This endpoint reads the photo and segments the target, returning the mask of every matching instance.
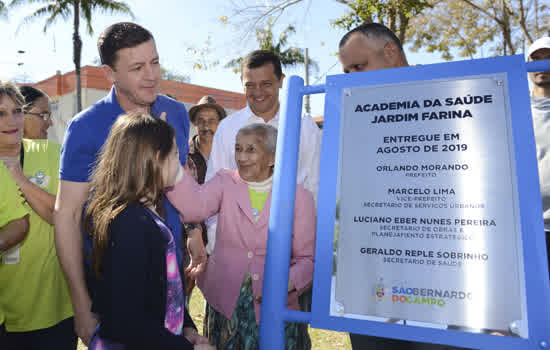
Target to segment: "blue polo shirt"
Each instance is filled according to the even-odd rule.
[[[60,179],[75,182],[90,182],[90,177],[95,164],[98,154],[107,138],[111,128],[117,117],[125,113],[117,101],[114,86],[108,95],[87,109],[76,115],[70,122],[66,131],[61,151]],[[176,140],[179,150],[180,163],[184,165],[189,150],[188,141],[190,128],[188,115],[184,104],[163,95],[158,95],[151,108],[151,115],[158,118],[162,112],[166,112],[166,120],[175,130]],[[176,246],[180,247],[182,231],[182,225],[177,210],[165,199],[164,209],[166,222],[174,235]],[[88,235],[83,232],[87,252],[92,245]],[[180,264],[182,260],[181,251],[177,248],[177,257]]]

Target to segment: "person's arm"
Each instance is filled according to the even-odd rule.
[[[199,185],[186,171],[181,171],[181,178],[170,191],[166,193],[168,199],[183,217],[185,222],[198,223],[213,215],[218,213],[221,203],[223,189],[222,178],[219,174],[203,185]]]
[[[4,163],[10,172],[14,180],[20,189],[27,202],[36,213],[44,220],[50,224],[53,224],[53,215],[55,200],[55,196],[42,189],[38,186],[34,184],[26,177],[21,168],[20,162],[18,157],[13,157],[11,158],[3,158]]]
[[[299,295],[310,286],[313,278],[316,224],[315,206],[311,192],[302,190],[299,194],[297,188],[295,208],[295,214],[293,228],[291,256],[289,278],[289,290],[296,289]]]
[[[0,229],[0,253],[9,249],[13,247],[19,243],[24,240],[28,232],[29,226],[28,215],[25,215],[24,217],[11,221]]]
[[[89,182],[76,182],[61,180],[55,205],[54,220],[56,250],[63,271],[68,284],[75,317],[75,331],[85,344],[89,344],[90,339],[97,324],[97,320],[91,311],[91,301],[85,282],[83,250],[81,231],[81,222],[82,210],[88,196]]]

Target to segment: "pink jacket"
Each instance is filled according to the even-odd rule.
[[[257,296],[262,294],[263,280],[271,197],[270,193],[258,220],[254,222],[247,184],[240,177],[237,171],[222,169],[209,181],[203,185],[199,185],[187,173],[167,194],[169,201],[183,214],[185,222],[200,222],[219,212],[216,236],[216,245],[208,260],[206,270],[197,281],[200,288],[209,304],[226,317],[231,319],[240,291],[240,287],[247,272],[251,273],[253,294]],[[291,256],[290,277],[296,289],[288,294],[287,308],[299,311],[298,294],[311,285],[313,274],[316,216],[312,194],[299,184],[296,189],[295,210]],[[256,320],[260,320],[260,302],[254,301]]]

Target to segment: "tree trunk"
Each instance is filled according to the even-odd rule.
[[[76,91],[77,113],[78,113],[82,110],[82,106],[81,69],[81,58],[82,42],[79,33],[80,7],[80,0],[73,0],[74,12],[73,53],[73,61],[75,65],[76,85]]]
[[[388,20],[388,26],[391,31],[395,33],[397,32],[396,13],[395,7],[394,9],[393,7],[389,9],[387,14]]]
[[[508,54],[512,55],[515,54],[515,48],[512,39],[511,31],[510,16],[508,9],[506,5],[505,0],[502,0],[502,15],[503,15],[502,19],[503,25],[502,25],[504,44],[505,44],[505,48],[509,48],[510,53]],[[505,52],[505,56],[509,53]]]
[[[399,30],[397,34],[400,41],[403,46],[405,44],[406,36],[406,32],[408,27],[409,21],[409,19],[403,10],[404,9],[400,9],[399,12],[399,20],[400,18],[399,25]]]

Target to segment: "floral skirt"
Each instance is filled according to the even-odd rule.
[[[259,327],[256,321],[254,307],[254,297],[252,291],[252,287],[250,274],[247,274],[242,283],[238,300],[231,319],[228,319],[209,305],[207,305],[204,328],[204,335],[208,337],[210,343],[215,345],[218,350],[255,350],[259,349]],[[285,350],[311,350],[311,342],[308,332],[308,324],[288,322],[285,325]]]

